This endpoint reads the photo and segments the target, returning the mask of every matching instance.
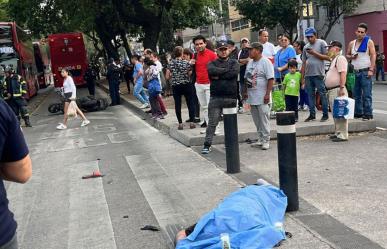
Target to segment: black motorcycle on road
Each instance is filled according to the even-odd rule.
[[[106,98],[96,98],[93,96],[85,96],[87,97],[82,97],[76,100],[76,102],[78,106],[82,111],[83,112],[92,112],[104,110],[109,106],[109,100]],[[51,113],[55,114],[60,113],[64,114],[64,96],[62,91],[58,90],[55,92],[59,95],[60,99],[60,102],[50,104],[48,107],[48,111]]]

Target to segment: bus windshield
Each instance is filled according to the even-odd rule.
[[[10,66],[16,68],[17,66],[17,53],[14,48],[13,43],[12,31],[11,26],[5,25],[0,25],[0,64],[6,67],[6,66]]]

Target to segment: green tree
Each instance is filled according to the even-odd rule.
[[[236,2],[236,7],[240,14],[244,16],[250,20],[253,26],[253,30],[258,30],[265,27],[270,29],[275,28],[277,24],[281,26],[288,35],[292,36],[293,32],[296,27],[299,14],[298,0],[289,0],[285,1],[279,0],[273,0],[269,1],[265,0],[240,0]]]
[[[353,13],[361,2],[364,2],[361,0],[342,0],[338,1],[324,0],[316,0],[316,4],[318,4],[325,7],[327,11],[327,17],[324,24],[322,28],[320,28],[319,33],[323,35],[320,36],[324,39],[328,36],[332,29],[334,25],[338,23],[341,17],[345,16],[344,15]]]
[[[205,24],[208,20],[207,15],[216,5],[217,0],[93,0],[9,0],[8,7],[10,17],[17,21],[18,24],[31,30],[36,37],[41,37],[51,33],[60,33],[72,31],[81,31],[90,37],[90,39],[94,39],[93,43],[96,44],[93,34],[97,35],[109,57],[118,57],[117,48],[123,46],[129,56],[131,53],[127,39],[127,34],[133,34],[142,37],[144,47],[155,49],[159,40],[160,32],[165,33],[165,37],[170,37],[174,30],[178,28],[191,27],[197,27]],[[164,22],[168,25],[163,26]]]

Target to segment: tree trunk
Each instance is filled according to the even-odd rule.
[[[163,11],[162,24],[162,26],[159,39],[159,49],[161,54],[163,54],[167,52],[172,52],[175,46],[174,32],[173,27],[173,21],[171,17],[167,11]]]
[[[106,32],[106,28],[104,20],[101,18],[97,17],[95,21],[96,25],[96,32],[101,41],[106,52],[109,58],[118,58],[119,56],[117,50],[113,45],[111,41],[112,41],[112,38],[109,32]]]
[[[129,59],[130,61],[130,59],[132,55],[132,54],[128,41],[126,36],[126,32],[122,29],[120,31],[120,35],[123,42],[123,46],[124,46],[126,52]]]
[[[143,26],[144,36],[143,45],[145,49],[148,48],[154,50],[152,51],[156,51],[158,41],[161,29],[161,18],[158,22],[150,23],[148,23]]]

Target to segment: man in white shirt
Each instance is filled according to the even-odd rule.
[[[273,62],[274,60],[275,50],[275,46],[271,43],[269,41],[269,34],[267,30],[263,29],[260,29],[258,35],[259,33],[259,41],[262,45],[263,47],[263,51],[262,55],[267,58],[271,61]]]

